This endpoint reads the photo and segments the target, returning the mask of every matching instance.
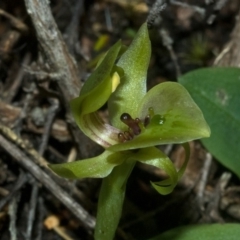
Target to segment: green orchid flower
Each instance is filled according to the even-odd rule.
[[[60,176],[72,179],[91,177],[92,178],[104,178],[100,193],[95,234],[95,239],[112,239],[120,218],[126,183],[128,177],[137,161],[160,168],[167,173],[168,178],[158,182],[150,183],[161,194],[170,194],[185,170],[189,156],[189,147],[187,142],[199,138],[209,137],[210,131],[201,111],[183,86],[175,82],[167,82],[159,84],[147,92],[146,85],[146,78],[151,52],[151,47],[146,22],[140,29],[132,43],[127,50],[119,41],[110,49],[100,61],[95,70],[87,80],[81,90],[79,97],[70,102],[74,117],[80,129],[90,138],[102,146],[106,150],[100,155],[93,158],[67,163],[50,165],[51,169]],[[157,145],[170,144],[182,144],[186,152],[186,159],[181,169],[177,171],[172,162],[165,154],[156,147]],[[108,103],[109,123],[104,122],[98,115],[98,110],[106,103]]]

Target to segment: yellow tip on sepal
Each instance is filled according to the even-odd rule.
[[[120,82],[120,77],[118,73],[116,72],[115,71],[112,77],[112,92],[114,92],[119,84]]]

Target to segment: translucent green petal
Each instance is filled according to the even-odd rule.
[[[158,149],[154,147],[150,147],[152,148],[145,148],[141,149],[136,153],[134,155],[134,159],[139,159],[137,160],[141,162],[161,169],[165,171],[167,174],[169,178],[165,180],[155,183],[151,182],[152,186],[161,194],[165,195],[171,193],[176,185],[178,180],[178,174],[172,162],[163,152]]]
[[[95,70],[87,80],[81,90],[79,98],[73,99],[70,103],[71,107],[74,118],[80,129],[90,138],[101,145],[105,148],[113,144],[117,141],[117,134],[119,131],[109,125],[104,123],[95,112],[101,107],[105,104],[112,92],[112,75],[113,71],[121,69],[114,68],[114,64],[117,58],[121,48],[121,43],[119,40],[107,53],[101,62]],[[104,139],[98,135],[98,132],[104,132]]]
[[[186,143],[182,145],[184,147],[185,151],[185,160],[182,166],[178,172],[177,173],[177,181],[176,179],[172,180],[171,176],[170,178],[162,181],[156,182],[151,182],[152,185],[155,189],[157,191],[161,194],[165,195],[171,193],[175,187],[178,181],[182,176],[186,169],[189,160],[190,154],[190,150],[189,145],[190,144]]]
[[[146,78],[151,52],[151,47],[146,23],[141,27],[132,43],[126,52],[122,56],[116,65],[120,67],[124,70],[124,75],[121,79],[121,83],[116,90],[111,96],[108,103],[109,105],[109,110],[110,120],[113,126],[117,128],[122,129],[126,126],[120,121],[120,117],[122,113],[126,112],[131,114],[135,119],[137,116],[137,111],[139,103],[146,93]]]
[[[108,176],[111,172],[114,167],[120,164],[127,158],[129,153],[127,152],[118,153],[114,153],[109,151],[105,151],[105,152],[98,156],[93,158],[82,160],[74,161],[76,162],[57,164],[52,164],[48,166],[57,174],[62,177],[71,179],[88,178],[102,178]]]
[[[109,150],[113,151],[117,151],[147,147],[163,144],[176,143],[182,143],[193,140],[210,136],[210,130],[199,107],[195,103],[185,88],[180,84],[172,82],[166,82],[158,85],[151,89],[144,97],[139,105],[138,114],[142,121],[149,113],[149,108],[153,108],[154,111],[154,115],[145,129],[142,130],[141,134],[137,136],[132,140],[119,144],[110,147]]]
[[[80,96],[83,96],[91,92],[94,88],[98,87],[99,84],[105,80],[105,78],[109,78],[111,74],[112,70],[112,69],[120,51],[122,45],[120,40],[112,46],[108,51],[104,57],[97,66],[97,67],[94,71],[89,77],[81,89],[80,94]]]

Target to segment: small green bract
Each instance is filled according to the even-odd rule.
[[[96,157],[69,163],[50,165],[51,169],[60,176],[72,179],[91,177],[92,178],[104,178],[100,193],[95,234],[95,239],[113,239],[121,214],[122,205],[125,193],[125,187],[129,174],[137,161],[160,168],[167,173],[168,178],[162,181],[151,183],[154,188],[161,194],[170,194],[185,170],[189,155],[189,147],[187,142],[199,138],[209,137],[210,131],[201,111],[194,102],[185,88],[176,82],[167,82],[157,85],[147,92],[146,87],[146,78],[151,52],[151,47],[146,23],[144,23],[127,51],[120,41],[110,48],[82,88],[79,97],[70,102],[73,115],[80,129],[90,138],[102,146],[105,150],[102,154]],[[182,144],[186,151],[186,159],[181,169],[177,171],[172,162],[165,154],[156,147],[157,145],[170,144]],[[98,115],[98,109],[108,102],[109,123],[105,123]]]

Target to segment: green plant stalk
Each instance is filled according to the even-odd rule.
[[[123,203],[125,195],[126,183],[129,176],[135,164],[135,161],[127,161],[122,164],[114,168],[112,172],[108,177],[104,178],[102,184],[98,204],[98,210],[97,215],[96,226],[94,236],[94,240],[110,240],[114,239],[114,236],[121,216]]]

